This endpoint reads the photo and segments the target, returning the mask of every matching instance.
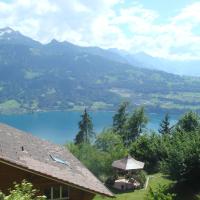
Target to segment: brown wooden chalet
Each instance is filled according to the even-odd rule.
[[[49,200],[64,200],[68,199],[73,200],[91,200],[96,194],[105,195],[103,196],[113,197],[113,194],[77,159],[64,147],[50,143],[50,142],[42,140],[38,138],[6,125],[0,124],[0,190],[5,193],[7,193],[9,188],[13,186],[13,182],[20,182],[25,179],[33,184],[35,188],[39,189],[41,193],[46,195]]]

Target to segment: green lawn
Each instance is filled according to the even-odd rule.
[[[149,184],[147,190],[142,189],[140,190],[135,190],[134,192],[130,192],[118,194],[114,193],[116,194],[116,200],[142,200],[144,199],[149,187],[155,188],[159,186],[160,185],[168,185],[173,182],[162,175],[163,174],[157,173],[159,174],[155,174],[151,176],[150,177]],[[111,198],[105,198],[98,196],[93,200],[108,200]]]

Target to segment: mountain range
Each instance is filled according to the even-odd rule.
[[[165,64],[158,59],[142,53],[132,55],[116,49],[109,49],[107,50],[96,47],[81,47],[68,42],[60,42],[53,40],[47,44],[43,44],[9,28],[0,29],[0,113],[29,112],[53,110],[79,110],[87,107],[93,110],[99,109],[108,110],[112,110],[116,108],[121,101],[130,101],[133,106],[144,105],[149,111],[184,111],[190,109],[200,110],[200,78],[176,75],[162,71]]]
[[[131,54],[125,51],[123,51],[116,49],[111,49],[109,50],[116,53],[119,55],[124,58],[126,62],[132,65],[136,66],[150,69],[154,69],[164,71],[170,73],[181,75],[190,76],[195,76],[200,77],[200,60],[172,60],[161,58],[153,57],[143,52],[140,52],[135,54]]]

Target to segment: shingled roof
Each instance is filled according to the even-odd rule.
[[[38,173],[47,177],[52,178],[63,183],[83,189],[92,193],[104,195],[111,197],[113,197],[113,195],[93,174],[76,158],[64,147],[60,146],[38,138],[32,135],[3,124],[0,124],[0,161],[11,163],[24,169],[36,173]],[[57,159],[61,159],[61,161],[66,161],[66,165],[59,162],[55,162],[53,158]]]

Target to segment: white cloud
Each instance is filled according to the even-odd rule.
[[[174,59],[195,59],[200,58],[200,30],[198,31],[200,20],[200,2],[191,4],[181,10],[174,16],[162,22],[161,16],[156,11],[145,8],[137,2],[131,6],[127,7],[123,4],[124,0],[75,0],[71,1],[61,0],[14,0],[9,3],[0,2],[0,27],[9,26],[20,31],[24,34],[42,42],[48,42],[54,38],[60,41],[66,40],[80,45],[95,46],[99,46],[105,48],[118,48],[128,50],[132,52],[144,51],[152,55]],[[117,11],[113,6],[118,6]]]
[[[200,43],[200,39],[199,32],[195,34],[194,28],[199,28],[199,23],[200,15],[198,11],[200,8],[200,3],[196,3],[190,5],[183,9],[175,16],[165,21],[168,21],[164,23],[160,22],[160,16],[154,11],[143,8],[141,5],[136,5],[138,6],[122,10],[119,16],[115,18],[116,24],[126,24],[129,28],[129,35],[128,39],[130,44],[133,45],[129,48],[133,52],[140,51],[144,51],[154,56],[165,57],[171,59],[200,59],[200,51],[196,52],[199,50]],[[177,49],[177,51],[172,51],[172,49]]]
[[[186,20],[190,20],[190,23],[199,23],[200,21],[200,14],[199,10],[200,6],[200,2],[196,2],[182,9],[182,11],[175,17],[174,18],[175,22],[182,22],[184,23],[188,21]]]

